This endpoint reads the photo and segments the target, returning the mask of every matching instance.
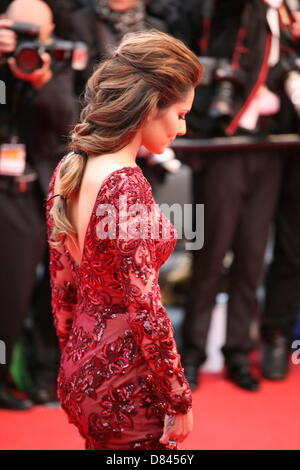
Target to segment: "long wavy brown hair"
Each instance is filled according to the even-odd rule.
[[[130,34],[125,36],[119,46],[112,55],[97,66],[87,83],[84,99],[85,105],[80,117],[80,121],[75,127],[71,135],[70,149],[72,153],[65,158],[60,167],[60,193],[64,198],[55,201],[51,211],[54,222],[54,226],[51,236],[51,245],[57,245],[62,243],[67,235],[72,238],[76,231],[67,215],[67,200],[79,191],[87,159],[87,156],[98,156],[115,152],[125,147],[133,138],[138,130],[143,127],[148,115],[153,108],[164,109],[183,99],[189,90],[199,84],[203,73],[203,67],[193,52],[188,49],[183,42],[167,34],[154,30],[150,31]]]

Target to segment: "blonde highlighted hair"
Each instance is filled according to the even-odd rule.
[[[125,147],[133,138],[138,130],[143,127],[148,115],[153,108],[161,109],[166,108],[183,99],[191,87],[195,87],[200,83],[203,72],[203,67],[195,55],[179,40],[167,34],[153,30],[139,33],[131,33],[125,36],[111,57],[105,60],[98,65],[89,79],[85,91],[85,106],[80,117],[80,121],[75,127],[71,135],[70,149],[74,152],[63,161],[60,168],[60,193],[63,197],[62,201],[56,200],[51,211],[54,222],[54,226],[51,236],[51,244],[56,245],[62,243],[66,235],[71,236],[77,232],[67,217],[67,199],[72,197],[79,190],[85,167],[87,156],[96,156],[115,152]]]

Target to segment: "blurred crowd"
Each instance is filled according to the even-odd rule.
[[[155,28],[180,38],[194,51],[205,66],[205,73],[201,84],[197,89],[193,108],[187,119],[189,139],[209,139],[217,137],[247,136],[260,143],[269,134],[299,134],[300,96],[300,0],[294,0],[104,0],[0,0],[0,83],[4,84],[0,98],[0,306],[0,339],[6,344],[6,364],[0,364],[0,408],[23,410],[56,399],[56,382],[59,360],[59,351],[51,313],[51,296],[48,266],[49,260],[44,213],[47,190],[51,175],[58,162],[67,151],[68,136],[84,104],[84,87],[95,66],[111,52],[127,32]],[[193,205],[205,204],[204,248],[192,252],[193,263],[182,329],[182,362],[192,390],[199,386],[199,369],[206,359],[206,346],[211,317],[222,275],[224,258],[230,250],[233,254],[230,278],[226,338],[223,349],[226,377],[239,387],[252,391],[259,391],[260,379],[251,369],[251,352],[259,349],[262,374],[268,380],[283,380],[289,373],[289,363],[300,301],[300,161],[298,147],[257,147],[253,144],[243,150],[232,148],[216,152],[194,151],[177,154],[177,158],[192,169],[191,194]],[[138,162],[153,181],[163,184],[168,175],[170,152],[164,158],[141,153]],[[14,350],[20,340],[29,378],[22,388],[25,395],[18,395],[11,371]],[[258,315],[257,290],[264,267],[264,256],[272,228],[273,234],[273,254],[265,282],[265,302]],[[259,323],[259,340],[250,334],[254,319]]]

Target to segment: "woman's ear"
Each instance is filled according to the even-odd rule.
[[[146,119],[147,124],[148,123],[156,118],[157,114],[158,114],[158,110],[156,106],[152,108],[148,115]]]

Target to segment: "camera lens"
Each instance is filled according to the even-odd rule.
[[[24,48],[18,52],[16,56],[16,61],[19,68],[25,73],[31,73],[35,70],[39,68],[43,65],[43,63],[37,51],[33,49],[28,48]]]
[[[231,116],[233,112],[233,103],[234,89],[233,84],[229,81],[224,81],[219,83],[216,91],[215,96],[209,110],[210,117],[215,118],[219,118],[227,116]]]

